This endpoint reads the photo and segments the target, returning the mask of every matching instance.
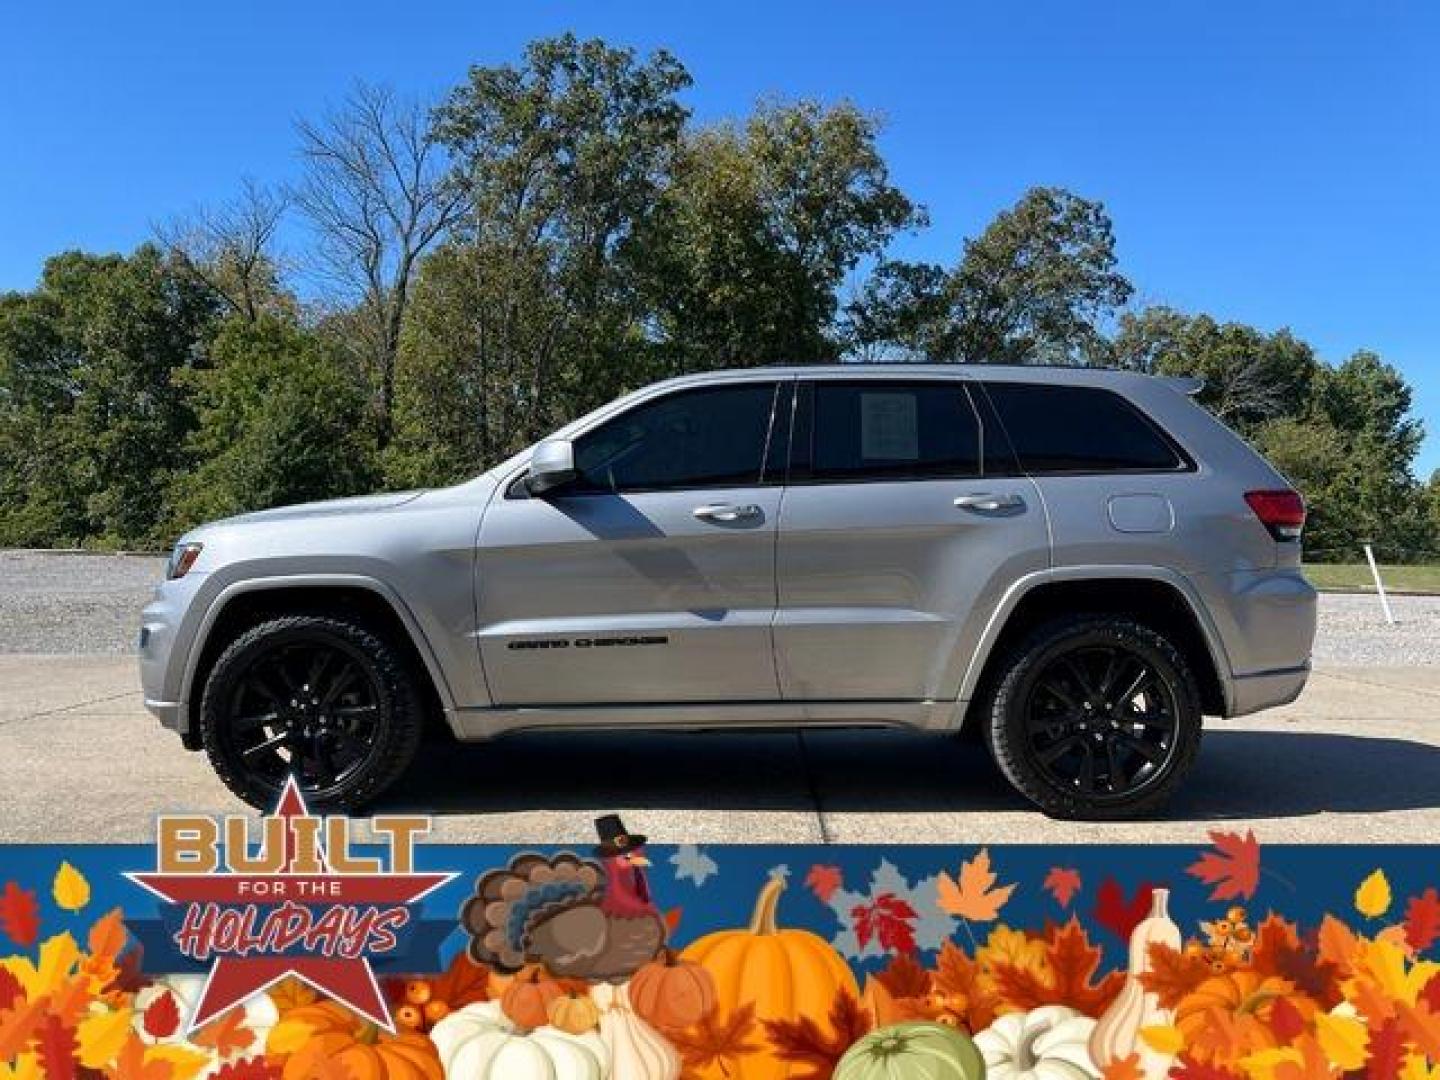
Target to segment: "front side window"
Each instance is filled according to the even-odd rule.
[[[820,381],[814,384],[810,479],[830,482],[972,477],[981,475],[982,427],[967,390],[959,381],[884,382],[868,380],[853,382]]]
[[[1011,383],[988,383],[985,387],[1024,471],[1032,473],[1172,472],[1186,467],[1186,463],[1171,441],[1133,405],[1113,391],[1090,387]]]
[[[750,486],[759,484],[777,384],[767,382],[681,391],[637,406],[576,440],[574,456],[579,479],[566,492],[610,493]]]

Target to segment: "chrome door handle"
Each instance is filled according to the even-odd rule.
[[[1022,508],[1026,505],[1023,497],[1017,493],[994,494],[990,493],[973,493],[956,497],[953,505],[957,508],[982,512],[992,512]]]
[[[695,508],[693,514],[697,519],[723,523],[731,523],[759,517],[762,512],[760,506],[753,504],[711,504]]]

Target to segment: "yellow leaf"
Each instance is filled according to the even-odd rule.
[[[171,1066],[171,1080],[192,1080],[209,1066],[218,1063],[218,1058],[208,1053],[176,1044],[158,1044],[146,1049],[144,1059],[147,1065],[154,1062],[163,1062]]]
[[[1260,1050],[1241,1059],[1237,1063],[1251,1080],[1275,1080],[1278,1068],[1283,1065],[1303,1065],[1303,1056],[1299,1050],[1292,1047]]]
[[[16,955],[0,959],[0,968],[9,972],[20,984],[28,999],[37,996],[39,977],[34,964],[28,957],[21,955]]]
[[[1321,1049],[1332,1064],[1344,1071],[1361,1069],[1366,1062],[1369,1034],[1365,1023],[1358,1019],[1326,1013],[1317,1013],[1315,1017],[1316,1032]]]
[[[22,1054],[10,1065],[0,1062],[0,1080],[42,1080],[37,1054],[33,1052]]]
[[[123,1048],[131,1028],[133,1017],[133,1010],[121,1008],[110,1012],[92,1014],[80,1023],[77,1033],[80,1063],[88,1068],[99,1069],[113,1062]]]
[[[994,888],[997,877],[991,870],[988,849],[982,848],[973,860],[962,863],[958,882],[944,871],[939,875],[937,883],[937,903],[942,910],[958,917],[976,921],[987,922],[995,920],[1015,889],[1015,884]]]
[[[293,1054],[312,1038],[314,1029],[312,1025],[303,1021],[283,1018],[270,1031],[266,1045],[267,1054],[283,1056]]]
[[[1385,913],[1390,907],[1392,900],[1391,888],[1383,870],[1377,869],[1360,885],[1355,894],[1355,907],[1362,914],[1370,918],[1377,918]]]
[[[1427,1060],[1423,1054],[1417,1053],[1410,1053],[1406,1058],[1399,1075],[1399,1080],[1440,1080],[1440,1063],[1433,1068],[1429,1067]]]
[[[1138,1032],[1143,1042],[1151,1049],[1160,1055],[1176,1056],[1184,1049],[1185,1041],[1183,1031],[1172,1025],[1143,1026]]]
[[[1440,973],[1440,965],[1432,961],[1419,961],[1409,965],[1405,952],[1391,940],[1362,941],[1353,967],[1357,975],[1375,984],[1391,999],[1413,1005],[1433,976]],[[1346,983],[1347,990],[1356,981]]]
[[[36,988],[29,996],[34,997],[50,993],[59,986],[62,981],[72,974],[80,958],[80,950],[74,938],[67,932],[49,938],[40,946],[39,961],[36,971]]]
[[[91,895],[90,885],[84,876],[66,861],[62,862],[53,882],[52,893],[57,906],[66,911],[77,912],[89,903]]]

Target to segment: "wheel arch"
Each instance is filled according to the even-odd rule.
[[[1018,580],[1006,593],[989,620],[962,681],[959,699],[963,711],[981,696],[1010,648],[1036,627],[1056,617],[1080,612],[1131,616],[1169,636],[1191,666],[1199,685],[1203,711],[1208,715],[1229,715],[1233,691],[1229,662],[1222,639],[1192,586],[1179,573],[1160,566],[1082,566],[1041,571]]]
[[[363,575],[310,575],[252,579],[234,583],[221,592],[207,610],[188,658],[182,692],[187,721],[181,737],[188,749],[200,748],[196,721],[207,676],[224,648],[248,627],[266,619],[305,612],[359,615],[378,628],[388,631],[397,645],[407,653],[415,669],[429,715],[454,733],[454,701],[443,671],[421,627],[399,596],[382,581]]]

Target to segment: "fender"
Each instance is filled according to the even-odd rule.
[[[991,614],[963,677],[957,701],[961,713],[973,696],[992,651],[1005,626],[1024,597],[1037,588],[1053,583],[1104,580],[1146,580],[1160,582],[1175,588],[1186,604],[1200,629],[1220,681],[1228,712],[1235,700],[1232,668],[1221,636],[1194,586],[1186,576],[1168,567],[1119,564],[1115,565],[1080,565],[1050,568],[1022,576],[1009,587]]]
[[[433,647],[413,613],[395,589],[380,579],[367,575],[328,573],[303,573],[238,580],[224,587],[207,604],[203,618],[190,640],[182,681],[180,700],[184,714],[180,718],[182,732],[189,729],[188,707],[200,658],[216,621],[228,604],[238,596],[263,591],[303,588],[359,588],[375,594],[388,605],[400,621],[422,661],[441,701],[448,725],[458,734],[455,699]]]

